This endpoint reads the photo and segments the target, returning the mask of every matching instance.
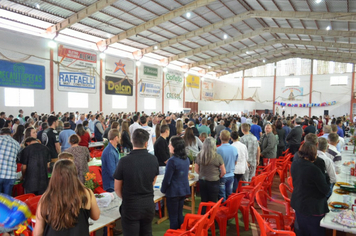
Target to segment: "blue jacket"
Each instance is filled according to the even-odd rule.
[[[94,124],[94,136],[97,142],[98,141],[103,141],[103,135],[96,126],[98,122],[99,124],[100,122],[101,121],[96,121]]]
[[[117,149],[113,147],[113,145],[109,142],[107,146],[104,150],[102,154],[101,160],[102,162],[102,175],[103,187],[105,191],[108,191],[113,192],[114,190],[114,178],[113,176],[119,161],[119,153]]]
[[[165,193],[166,197],[178,197],[185,196],[190,194],[190,190],[188,176],[190,162],[188,158],[184,160],[176,156],[172,156],[167,162],[165,175],[161,187],[161,193]]]

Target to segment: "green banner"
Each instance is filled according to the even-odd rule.
[[[154,76],[157,77],[158,75],[158,68],[146,66],[144,66],[144,75]]]

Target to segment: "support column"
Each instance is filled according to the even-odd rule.
[[[245,74],[245,70],[243,70],[242,81],[241,96],[242,101],[244,98],[244,82]]]
[[[202,99],[202,78],[200,78],[200,102]],[[197,102],[198,102],[198,101],[197,100]]]
[[[164,88],[165,90],[164,84],[165,78],[165,74],[163,71],[162,85],[162,113],[164,113]]]
[[[275,106],[276,106],[274,102],[275,102],[276,96],[276,74],[277,68],[277,64],[275,61],[274,66],[274,75],[273,90],[273,102],[272,100],[273,104],[273,116],[275,113]]]
[[[138,101],[138,68],[136,65],[135,78],[135,112],[139,111],[138,110],[138,105],[137,107]]]
[[[310,87],[309,100],[309,104],[313,103],[312,102],[312,98],[313,84],[313,71],[314,61],[312,58],[311,63],[311,67],[310,82]],[[309,107],[309,117],[311,117],[311,109],[313,108]]]
[[[99,96],[99,107],[100,109],[98,110],[103,111],[102,105],[103,93],[102,95],[103,89],[102,90],[103,78],[103,59],[100,59],[100,71],[99,86],[99,91],[100,89]]]
[[[53,61],[54,52],[52,48],[50,50],[50,110],[51,112],[54,111],[54,59]]]
[[[186,78],[184,74],[183,77],[183,108],[186,108],[185,99],[185,90]]]
[[[355,104],[356,103],[355,92],[354,85],[355,87],[355,64],[353,64],[352,69],[352,73],[351,90],[351,94],[350,111],[350,122],[353,122],[353,115],[354,117],[353,110],[353,104]]]

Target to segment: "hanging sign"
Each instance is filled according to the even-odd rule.
[[[156,83],[147,81],[143,81],[140,83],[140,87],[139,91],[140,97],[144,97],[159,98],[160,96],[161,91],[161,87],[160,83]]]
[[[133,94],[133,80],[132,80],[125,78],[121,78],[109,76],[106,76],[105,79],[105,94],[117,95],[132,96]]]
[[[281,94],[282,100],[287,101],[300,101],[302,100],[303,92],[303,87],[283,87],[281,88],[282,92],[282,96]]]
[[[175,86],[182,86],[183,84],[183,80],[184,76],[183,72],[178,71],[174,70],[168,70],[165,74],[165,81],[166,85],[168,83]]]
[[[95,76],[90,75],[84,72],[77,72],[79,73],[71,72],[60,72],[59,75],[59,88],[58,86],[59,91],[67,91],[71,90],[75,91],[91,93],[95,93],[96,91],[96,81]]]
[[[206,81],[202,82],[202,99],[206,100],[210,100],[214,98],[213,82],[209,81]]]
[[[191,75],[189,74],[186,78],[186,86],[188,87],[195,88],[199,89],[200,87],[200,78],[199,76]]]
[[[173,86],[167,86],[166,88],[165,97],[166,99],[181,100],[182,100],[182,91],[183,91],[181,87]]]
[[[161,82],[161,77],[162,75],[160,67],[155,66],[151,65],[143,64],[139,67],[139,80],[151,81],[160,82]]]
[[[97,66],[97,57],[96,53],[93,53],[80,50],[73,49],[63,45],[59,45],[58,50],[58,61],[64,66],[63,70],[66,67],[92,68],[96,68]]]
[[[123,78],[127,78],[131,80],[135,79],[134,78],[135,68],[134,61],[129,59],[124,58],[120,58],[109,56],[106,57],[106,62],[105,71],[106,75],[113,75],[116,77]]]
[[[43,66],[31,64],[23,63],[18,63],[2,60],[0,60],[0,86],[7,87],[21,88],[34,89],[45,89],[45,67]]]

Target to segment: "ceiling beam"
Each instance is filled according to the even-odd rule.
[[[249,38],[267,33],[275,34],[276,33],[287,34],[291,34],[314,35],[321,36],[344,37],[356,37],[356,31],[349,31],[321,30],[303,29],[277,28],[270,27],[266,28],[258,29],[254,31],[237,36],[206,45],[192,50],[181,53],[171,57],[167,58],[161,60],[163,64],[167,64],[173,61],[179,60],[202,52],[215,49],[222,46]]]
[[[108,39],[100,41],[96,44],[100,47],[104,47],[123,40],[142,32],[148,29],[156,26],[184,14],[187,12],[192,11],[197,8],[210,4],[212,2],[217,1],[215,0],[196,0],[175,10],[169,12],[156,18],[146,22],[142,24],[127,30],[127,31],[118,34]]]
[[[108,6],[112,5],[114,3],[118,1],[116,0],[100,0],[88,6],[76,13],[56,24],[47,28],[46,32],[52,34],[60,31],[70,26],[95,13],[96,12],[101,10]]]
[[[156,51],[173,45],[208,32],[218,29],[224,26],[234,24],[250,18],[272,18],[283,19],[316,20],[320,20],[347,21],[356,21],[356,13],[338,13],[316,12],[302,12],[280,11],[248,11],[238,15],[228,18],[213,24],[210,24],[206,26],[179,36],[173,38],[143,49],[139,51],[141,51],[142,55]]]
[[[287,44],[311,46],[321,47],[340,48],[351,49],[355,49],[356,51],[356,44],[341,43],[327,42],[305,41],[295,40],[282,39],[278,39],[276,40],[272,40],[265,43],[259,44],[251,47],[247,47],[240,50],[235,51],[225,54],[223,54],[213,57],[197,62],[182,66],[183,69],[190,69],[194,67],[203,66],[201,65],[206,65],[209,63],[213,63],[217,61],[220,61],[224,59],[233,57],[234,56],[238,56],[249,51],[253,52],[255,50],[260,49],[277,44]],[[224,64],[219,64],[222,65]]]
[[[238,68],[231,70],[228,71],[228,74],[235,73],[240,71],[245,70],[272,63],[277,62],[288,59],[293,58],[312,59],[310,60],[317,59],[315,60],[331,61],[344,63],[348,63],[353,60],[352,59],[340,58],[334,57],[336,58],[331,58],[326,56],[318,55],[312,55],[304,54],[292,53],[294,54],[290,54],[278,57],[271,59],[269,59],[267,63],[259,62],[255,63],[251,63],[247,65],[238,67]],[[221,72],[216,74],[217,77],[223,76],[227,74],[225,71],[225,73]]]
[[[291,48],[285,49],[286,48],[281,48],[276,50],[265,53],[252,56],[245,59],[236,60],[236,61],[220,65],[207,70],[209,72],[215,71],[217,70],[221,70],[225,68],[229,68],[240,65],[244,63],[250,62],[254,60],[260,60],[264,59],[269,60],[265,58],[267,57],[274,56],[278,54],[294,53],[295,54],[304,54],[308,55],[309,54],[314,55],[314,54],[318,55],[322,55],[328,57],[333,60],[334,57],[343,58],[351,60],[356,61],[356,53],[351,53],[345,54],[345,53],[315,50],[295,49]]]

